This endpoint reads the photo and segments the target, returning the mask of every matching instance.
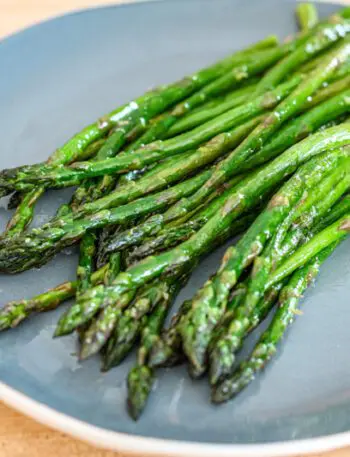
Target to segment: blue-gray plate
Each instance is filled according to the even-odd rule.
[[[0,399],[47,424],[99,445],[119,450],[153,454],[210,456],[281,455],[323,450],[350,443],[350,310],[348,294],[350,279],[350,240],[342,245],[323,267],[316,284],[303,298],[303,313],[289,331],[277,355],[267,368],[235,401],[220,407],[211,406],[208,399],[209,389],[206,381],[192,382],[183,367],[161,371],[147,408],[141,419],[136,423],[129,419],[125,409],[125,376],[133,361],[133,357],[107,374],[100,374],[98,357],[81,364],[76,360],[76,336],[52,340],[52,333],[62,309],[34,317],[16,329],[0,334]],[[172,81],[228,53],[258,40],[271,33],[284,37],[295,30],[294,0],[164,0],[87,10],[48,21],[5,39],[0,46],[0,108],[1,168],[40,161],[81,128],[112,108],[129,100],[155,85]],[[76,261],[75,249],[69,249],[44,267],[15,276],[0,275],[1,302],[31,296],[74,276]],[[216,268],[224,249],[220,249],[201,263],[179,300],[189,297]],[[38,206],[35,224],[42,224],[69,195],[71,191],[47,192]],[[0,224],[3,229],[9,216],[4,200],[0,209]],[[324,16],[336,9],[335,5],[319,4],[319,11]]]

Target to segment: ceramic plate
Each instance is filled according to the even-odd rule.
[[[349,239],[324,266],[315,286],[304,298],[304,314],[298,318],[271,364],[235,401],[220,407],[210,406],[206,381],[192,383],[183,367],[161,372],[145,413],[137,423],[130,420],[125,410],[125,375],[134,362],[132,356],[120,367],[102,375],[97,357],[82,364],[77,362],[75,336],[52,340],[52,333],[62,309],[35,317],[15,330],[0,334],[0,398],[38,420],[83,439],[118,450],[155,454],[195,455],[268,456],[322,450],[350,443],[350,309],[348,295],[350,283]],[[0,106],[1,168],[44,160],[54,149],[81,128],[112,108],[129,100],[155,85],[172,81],[222,56],[272,33],[284,37],[295,30],[294,0],[165,0],[89,10],[51,20],[7,38],[0,44]],[[39,270],[26,272],[18,276],[0,276],[1,302],[31,296],[74,276],[76,261],[75,249],[69,249]],[[216,268],[222,253],[221,249],[202,262],[178,302],[191,295]],[[48,193],[39,204],[35,224],[42,224],[69,195],[69,191]],[[6,202],[1,201],[0,220],[3,228],[7,219]],[[336,7],[324,4],[318,6],[322,16],[331,13]]]

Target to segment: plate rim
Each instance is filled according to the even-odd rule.
[[[49,427],[101,448],[135,455],[142,451],[142,455],[176,457],[188,455],[196,457],[210,457],[214,455],[218,457],[269,457],[292,456],[304,454],[313,454],[337,449],[350,444],[350,431],[308,439],[284,441],[266,444],[236,444],[206,443],[148,437],[109,430],[90,424],[58,411],[44,404],[25,395],[0,381],[0,400],[5,404]]]
[[[0,380],[0,401],[12,408],[46,426],[103,449],[124,452],[132,455],[139,454],[154,456],[182,457],[189,454],[195,457],[210,457],[214,455],[218,457],[267,457],[294,456],[307,453],[312,454],[334,450],[350,445],[350,431],[299,440],[279,441],[273,443],[237,444],[210,443],[156,438],[114,431],[93,425],[59,411],[20,392]],[[87,12],[102,9],[125,7],[145,3],[154,3],[167,0],[122,0],[117,4],[104,4],[83,8],[74,9],[34,23],[29,26],[20,29],[0,39],[0,44],[10,41],[17,36],[41,25],[59,20],[64,17],[83,14]],[[317,2],[342,5],[346,6],[350,0],[313,0]],[[304,0],[294,0],[299,2]]]

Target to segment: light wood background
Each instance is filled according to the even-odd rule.
[[[122,455],[96,449],[86,444],[75,440],[58,432],[49,429],[23,416],[0,403],[0,457],[117,457],[127,457]],[[0,38],[26,26],[67,11],[102,4],[118,3],[120,0],[0,0]],[[350,457],[350,448],[324,454],[325,457]],[[344,3],[350,4],[350,0],[343,0]],[[122,0],[125,3],[131,0]]]

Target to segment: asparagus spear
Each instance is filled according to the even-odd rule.
[[[261,150],[263,146],[281,126],[285,122],[300,111],[301,108],[307,104],[308,97],[311,96],[334,71],[337,66],[336,61],[340,64],[350,53],[350,44],[346,43],[332,53],[330,58],[329,58],[311,74],[309,78],[303,82],[294,90],[292,94],[279,104],[271,114],[255,128],[251,134],[230,154],[221,162],[217,165],[216,169],[208,181],[188,200],[180,200],[177,206],[171,209],[171,213],[167,214],[168,220],[174,220],[184,215],[202,203],[212,191],[212,189],[216,187],[240,170],[241,166]]]
[[[301,31],[306,31],[314,27],[318,22],[318,13],[316,8],[313,4],[309,3],[299,3],[296,8],[296,14],[299,26]]]
[[[57,308],[62,303],[66,300],[75,296],[76,290],[76,281],[74,282],[67,282],[33,298],[9,303],[0,310],[0,331],[16,326],[22,321],[27,319],[35,312],[41,312]],[[316,224],[314,231],[316,232],[328,226],[345,214],[350,212],[350,196],[346,195]],[[101,269],[92,274],[92,284],[97,284],[103,282],[110,285],[108,278],[108,271],[110,271],[106,264]],[[172,364],[172,358],[168,359],[154,348],[154,367],[158,366],[157,360],[159,360],[159,366],[165,364]],[[166,355],[169,348],[167,346],[173,347],[172,343],[174,336],[171,336],[175,330],[169,327],[169,336],[167,331],[163,334],[164,340],[164,351]],[[113,279],[120,270],[120,255],[117,253],[112,256],[117,262],[113,277]],[[191,305],[191,301],[189,300],[183,303],[183,306],[186,302],[187,307],[180,311],[180,315],[185,314]],[[172,352],[175,362],[178,358],[178,353]],[[151,353],[149,365],[153,366],[153,357]],[[176,338],[180,337],[176,328]],[[162,344],[158,342],[155,347]],[[231,309],[230,303],[227,310]],[[181,344],[181,339],[179,342],[178,348]]]
[[[224,98],[224,100],[219,100],[219,102],[213,106],[211,105],[205,106],[201,109],[194,110],[193,112],[186,115],[181,119],[180,119],[171,127],[169,129],[167,133],[167,137],[172,137],[190,130],[207,121],[233,108],[241,105],[247,101],[255,85],[255,83],[243,87],[240,89],[235,90]]]
[[[70,216],[60,220],[54,225],[49,224],[38,229],[34,229],[28,234],[0,241],[0,266],[1,271],[16,272],[23,271],[33,266],[38,266],[44,264],[57,252],[79,240],[87,231],[97,229],[109,225],[126,224],[140,216],[165,208],[183,196],[194,191],[203,184],[210,174],[210,170],[206,170],[201,173],[168,189],[153,195],[144,197],[126,205],[109,210],[104,210],[80,219],[74,219]]]
[[[71,167],[47,167],[43,166],[38,170],[37,166],[18,167],[18,169],[4,170],[1,174],[0,184],[3,188],[5,193],[14,190],[22,190],[37,184],[48,186],[61,187],[74,185],[86,178],[110,174],[125,172],[129,170],[142,168],[147,165],[166,157],[184,152],[197,146],[253,117],[269,110],[278,104],[280,100],[286,97],[300,83],[300,77],[296,76],[269,93],[257,98],[243,107],[234,108],[212,120],[211,120],[191,131],[169,140],[155,142],[146,146],[139,151],[131,153],[121,153],[116,158],[103,161],[74,163]]]
[[[222,339],[230,324],[234,315],[235,310],[241,305],[244,300],[244,293],[240,296],[239,294],[231,303],[222,319],[214,330],[211,338],[209,350],[209,378],[211,385],[216,385],[219,379],[221,379],[223,372],[223,363],[227,360],[231,361],[231,353],[227,352],[221,354],[221,358],[212,357],[212,350],[215,350],[218,345],[218,341]],[[246,337],[264,320],[275,304],[283,283],[280,283],[268,290],[258,304],[252,315],[248,326],[244,335]],[[233,367],[228,363],[227,371],[230,375],[232,373],[228,370]]]
[[[227,401],[235,396],[253,380],[256,374],[262,369],[275,353],[277,349],[277,345],[282,338],[288,326],[293,322],[300,299],[303,293],[311,282],[317,275],[321,265],[335,249],[338,243],[334,243],[320,253],[303,267],[295,271],[288,283],[283,289],[280,295],[279,302],[279,306],[273,319],[267,330],[263,334],[260,338],[253,351],[246,361],[242,362],[234,374],[213,387],[212,394],[212,401],[215,403],[221,403]]]
[[[82,239],[80,246],[80,251],[78,264],[77,271],[77,295],[83,293],[90,287],[91,283],[91,277],[94,270],[94,257],[96,250],[96,235],[91,232],[87,232]]]
[[[75,281],[63,283],[48,291],[28,299],[10,302],[0,309],[0,331],[16,327],[24,320],[29,318],[33,313],[47,311],[57,308],[63,302],[75,296],[77,287],[77,282]],[[104,275],[107,268],[107,266],[105,266],[92,274],[92,284],[95,285],[103,282]]]
[[[145,326],[142,331],[140,348],[139,346],[136,366],[130,370],[128,377],[128,397],[127,401],[129,413],[134,420],[138,419],[145,407],[155,379],[154,372],[148,365],[149,354],[152,349],[154,342],[157,341],[169,309],[178,292],[178,287],[173,285],[167,296],[163,300],[156,308],[149,317]]]
[[[277,64],[261,79],[256,88],[255,93],[258,94],[264,93],[274,87],[288,75],[301,65],[311,59],[318,54],[331,46],[336,42],[342,39],[350,30],[349,22],[339,16],[333,16],[330,21],[319,25],[309,39],[308,39],[301,45],[296,48],[293,52],[288,55]]]
[[[255,117],[240,126],[216,136],[207,143],[194,152],[190,151],[170,160],[163,166],[162,164],[152,170],[137,181],[121,187],[102,198],[85,205],[78,214],[84,214],[93,213],[97,210],[114,207],[128,202],[152,192],[162,189],[176,182],[203,167],[218,159],[242,141],[248,135],[261,119],[261,117]]]
[[[16,210],[7,225],[4,235],[7,236],[13,236],[17,234],[22,233],[32,220],[34,215],[34,211],[36,203],[43,194],[46,188],[42,187],[39,187],[21,195],[17,195],[19,198],[19,202],[15,204]],[[89,158],[95,155],[104,142],[104,138],[96,141],[88,146],[85,151],[82,151],[78,158],[83,159]],[[51,165],[64,165],[68,163],[63,160],[60,160],[60,156],[56,154],[56,160],[54,161],[49,159],[48,162]]]
[[[179,238],[186,237],[196,231],[208,221],[223,205],[235,186],[240,185],[243,180],[250,178],[242,176],[237,176],[230,180],[225,185],[218,188],[214,191],[208,204],[204,209],[200,208],[199,214],[187,222],[182,225],[176,225],[168,229],[166,233],[166,241],[162,238],[156,245],[165,247],[169,243],[170,245]],[[158,218],[161,220],[165,217],[161,214],[155,214],[142,223],[118,233],[114,236],[111,236],[107,243],[105,243],[104,250],[107,254],[113,252],[127,249],[134,245],[138,245],[145,241],[145,235],[149,235],[158,233],[159,228],[156,227]],[[140,249],[145,245],[142,243]],[[163,239],[166,244],[163,246]]]
[[[266,50],[257,55],[255,54],[245,60],[243,64],[235,67],[220,77],[175,106],[170,112],[163,115],[137,140],[132,145],[133,150],[157,140],[165,137],[168,131],[177,121],[197,107],[203,105],[204,102],[224,93],[231,89],[236,87],[253,76],[261,73],[272,66],[288,52],[289,46],[283,46],[278,48]],[[210,119],[216,115],[221,114],[218,112],[208,118]]]
[[[337,118],[343,114],[349,112],[350,106],[350,91],[347,90],[315,107],[301,116],[295,119],[282,128],[277,135],[267,142],[265,146],[251,158],[237,167],[236,172],[240,169],[249,170],[259,165],[276,156],[287,148],[318,129],[332,120]],[[141,224],[117,235],[116,237],[112,237],[110,243],[106,249],[112,251],[118,249],[127,247],[137,244],[147,236],[159,233],[162,229],[166,230],[166,225],[174,220],[176,220],[180,214],[186,215],[191,208],[199,208],[193,204],[202,200],[202,189],[200,189],[199,194],[195,194],[186,200],[182,199],[163,214],[159,214],[153,217]],[[190,222],[187,226],[189,231],[193,228]],[[175,230],[170,235],[177,234]],[[207,211],[211,214],[209,206]],[[212,177],[213,183],[216,179]],[[178,232],[179,236],[183,235]]]
[[[327,99],[285,125],[267,144],[250,159],[247,160],[241,167],[242,170],[249,170],[266,161],[275,157],[287,147],[292,145],[316,131],[321,127],[349,112],[350,108],[350,91],[346,90],[337,94],[328,100]]]
[[[148,364],[150,368],[155,368],[165,366],[172,366],[182,359],[181,336],[179,332],[179,327],[182,317],[187,313],[191,305],[191,300],[185,300],[182,304],[178,312],[172,318],[169,328],[163,331],[160,338],[155,341],[149,353]]]
[[[80,360],[86,359],[99,351],[104,345],[106,343],[122,313],[123,309],[127,308],[130,303],[134,298],[137,290],[131,290],[121,296],[118,302],[112,304],[104,308],[96,319],[92,320],[90,324],[84,333],[81,343],[81,347],[79,356]]]
[[[289,258],[272,273],[267,284],[267,288],[279,282],[294,272],[295,270],[303,265],[324,249],[336,242],[339,242],[346,238],[350,230],[350,214],[345,214],[345,215],[328,227],[317,234],[309,241],[298,249],[294,255]]]
[[[224,256],[221,267],[216,275],[207,281],[201,289],[197,292],[192,301],[192,308],[183,321],[180,330],[182,337],[184,351],[192,366],[194,372],[199,375],[205,371],[206,354],[212,331],[215,326],[224,314],[231,291],[239,279],[242,273],[262,251],[267,242],[278,226],[283,221],[294,206],[300,199],[305,189],[311,189],[333,168],[346,161],[348,152],[337,150],[330,153],[325,153],[322,157],[317,157],[303,165],[273,197],[270,201],[265,211],[260,214],[256,220],[236,246],[228,248]],[[250,312],[244,308],[244,317]]]
[[[256,258],[251,278],[248,285],[248,289],[244,301],[236,310],[227,324],[225,329],[212,345],[210,355],[210,365],[214,367],[211,371],[211,382],[214,384],[221,378],[230,373],[235,360],[235,353],[241,347],[242,340],[251,324],[256,308],[258,302],[263,296],[267,288],[268,279],[274,269],[295,250],[302,239],[304,231],[299,229],[305,227],[309,230],[316,218],[322,216],[349,187],[349,175],[348,173],[341,186],[335,185],[336,192],[329,192],[329,196],[324,197],[317,187],[312,193],[313,195],[302,204],[301,207],[307,209],[309,205],[308,200],[312,203],[313,197],[319,194],[320,204],[305,213],[308,217],[303,220],[299,220],[297,227],[293,229],[284,242],[284,247],[280,246],[276,247],[274,238],[270,244],[265,250],[261,257]],[[328,180],[323,181],[322,186],[326,181],[326,187],[331,185],[337,173],[333,173]],[[335,169],[338,174],[340,169]],[[295,215],[297,218],[299,211]],[[257,323],[260,321],[255,318]],[[276,233],[275,238],[279,236]]]
[[[332,223],[336,220],[343,216],[346,212],[350,212],[350,195],[347,195],[342,199],[333,207],[329,213],[325,215],[317,225],[315,230],[318,231],[318,230],[326,227]]]
[[[103,371],[107,371],[114,366],[118,365],[126,356],[129,353],[137,339],[141,330],[147,322],[147,316],[162,300],[166,299],[169,289],[169,284],[165,282],[152,284],[136,297],[135,302],[128,308],[124,311],[117,323],[112,335],[108,341],[104,355],[103,362]]]
[[[224,208],[213,217],[192,237],[174,249],[154,257],[147,258],[139,264],[129,268],[118,276],[111,287],[95,287],[81,296],[77,303],[61,318],[56,331],[57,335],[68,333],[87,320],[99,310],[112,301],[116,302],[122,294],[131,289],[136,288],[160,276],[168,274],[181,274],[189,263],[196,261],[198,257],[211,250],[213,242],[244,212],[256,202],[257,195],[262,196],[278,183],[296,170],[300,164],[323,151],[339,146],[349,144],[350,138],[350,126],[345,124],[328,129],[314,135],[291,148],[256,174],[253,179],[237,189],[227,200]],[[8,257],[9,253],[6,249],[2,249],[2,257]],[[2,268],[4,270],[4,262],[1,258]]]
[[[104,144],[105,140],[104,138],[100,138],[102,139],[96,141],[88,146],[84,152],[79,156],[79,160],[84,160],[89,159],[95,155],[102,146]],[[25,197],[19,192],[14,192],[16,193],[12,194],[9,202],[7,206],[7,209],[14,209],[18,207],[21,202],[22,197]],[[14,222],[10,224],[11,226],[10,228],[15,225],[15,222]],[[25,208],[25,206],[23,203],[23,208]],[[28,198],[27,202],[30,199]],[[20,210],[17,211],[20,212]],[[19,217],[21,216],[16,216]]]
[[[198,217],[198,219],[192,221],[192,220],[177,227],[171,227],[162,234],[154,238],[146,239],[142,245],[138,246],[133,250],[127,253],[126,260],[126,264],[129,266],[134,264],[140,261],[147,256],[158,254],[158,253],[169,249],[187,240],[199,230],[209,218],[202,217]],[[255,212],[242,216],[234,225],[230,233],[230,237],[233,237],[242,233],[247,229],[254,220],[256,216]]]

